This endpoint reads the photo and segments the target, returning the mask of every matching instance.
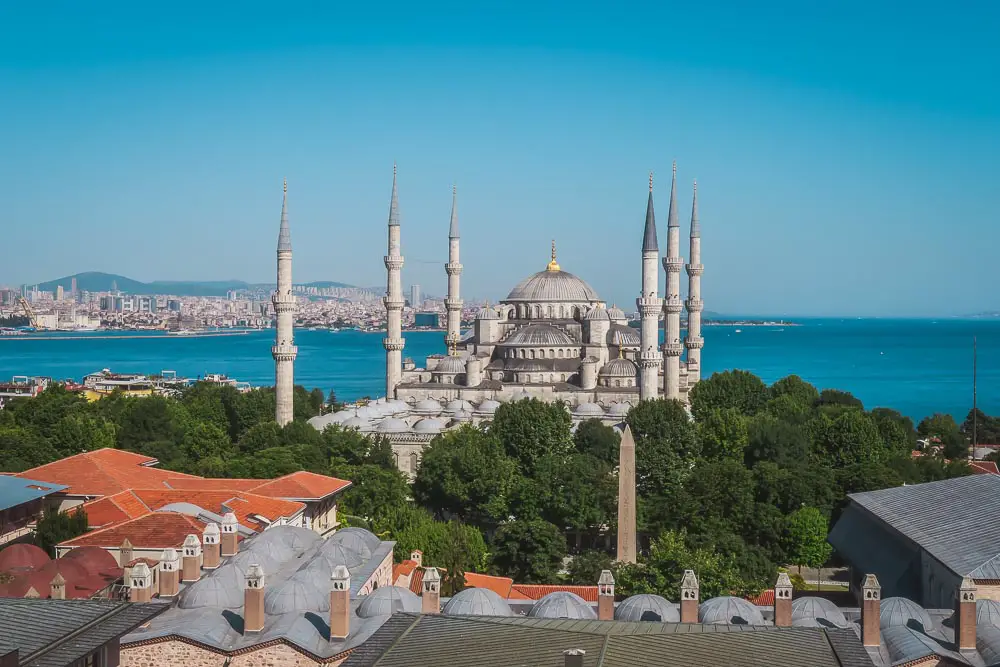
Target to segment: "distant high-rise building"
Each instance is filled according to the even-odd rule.
[[[181,301],[174,299],[168,299],[167,302],[167,308],[168,312],[175,313],[181,313]]]
[[[410,292],[410,306],[415,309],[419,308],[423,301],[421,285],[417,284],[412,284]]]
[[[118,292],[118,288],[117,281],[113,280],[111,284],[111,292],[115,294],[119,293]]]
[[[71,281],[71,294],[75,299],[78,294],[77,278],[72,276]]]
[[[55,297],[56,301],[62,301],[65,295],[63,285],[57,285],[55,293]]]

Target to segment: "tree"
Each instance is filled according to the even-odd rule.
[[[224,461],[235,455],[236,449],[226,432],[213,422],[201,422],[191,425],[184,434],[182,444],[184,453],[190,461],[195,462],[205,459],[216,457]]]
[[[332,469],[330,472],[335,476],[353,481],[352,485],[343,495],[341,504],[345,513],[356,515],[371,521],[377,521],[404,506],[408,505],[410,488],[402,473],[395,469],[391,470],[371,465],[363,465]]]
[[[832,547],[826,540],[829,529],[827,518],[815,507],[803,507],[788,516],[788,525],[791,557],[794,564],[799,565],[800,571],[802,565],[816,569],[821,568],[830,558],[832,551]]]
[[[608,426],[598,419],[587,419],[579,424],[573,436],[574,445],[577,452],[590,455],[613,466],[617,466],[619,459],[620,436],[614,429]]]
[[[977,442],[973,443],[975,445],[990,444],[995,445],[1000,444],[1000,419],[988,416],[981,410],[977,408],[970,410],[960,429],[965,436],[971,440],[974,429]]]
[[[871,411],[871,417],[879,431],[882,438],[888,449],[895,453],[908,455],[916,446],[916,432],[911,419],[894,410],[886,408],[876,408]]]
[[[690,420],[682,404],[675,400],[665,399],[655,399],[641,402],[629,412],[626,420],[632,431],[636,444],[637,489],[640,495],[651,497],[673,493],[678,489],[691,466],[701,452],[694,424]]]
[[[275,421],[257,423],[245,431],[238,441],[238,449],[241,454],[251,454],[268,449],[282,446],[282,429]]]
[[[179,444],[187,427],[191,420],[189,415],[182,403],[166,397],[154,395],[154,396],[132,398],[126,399],[125,408],[118,434],[119,447],[152,456],[154,451],[162,451],[162,447],[159,443],[170,443]]]
[[[602,571],[612,569],[613,563],[611,556],[604,552],[593,550],[588,550],[572,558],[568,567],[568,583],[575,585],[594,585],[598,580]]]
[[[849,392],[832,389],[824,389],[819,395],[818,405],[825,406],[833,405],[836,406],[841,406],[864,409],[863,402],[855,397]]]
[[[117,436],[115,425],[101,418],[89,416],[80,412],[71,412],[62,417],[56,424],[49,439],[51,443],[61,456],[69,456],[83,452],[106,448],[115,448]]]
[[[772,384],[768,391],[769,398],[772,400],[785,396],[804,407],[811,407],[820,399],[820,394],[816,387],[796,375],[790,375],[779,380]]]
[[[829,424],[825,424],[819,439],[820,448],[833,465],[840,467],[863,463],[879,463],[888,459],[888,453],[880,434],[871,417],[860,410],[850,410],[843,413]]]
[[[554,581],[566,554],[566,544],[564,535],[558,527],[539,518],[503,524],[497,531],[492,541],[491,571],[495,574],[511,577],[516,581],[526,583],[548,583]]]
[[[700,421],[706,413],[715,408],[734,408],[744,415],[752,416],[762,409],[768,398],[768,387],[756,376],[743,370],[733,370],[714,374],[710,377],[699,381],[690,391],[691,409],[696,419]]]
[[[761,414],[748,421],[748,442],[743,456],[747,465],[751,466],[761,461],[769,461],[784,465],[807,459],[812,455],[812,437],[805,427],[785,422],[770,414]]]
[[[708,457],[725,457],[742,461],[744,457],[744,451],[749,443],[748,420],[737,408],[714,408],[707,412],[697,426],[699,435],[702,445],[703,454]]]
[[[442,569],[442,594],[450,596],[464,588],[464,573],[469,572],[480,572],[486,569],[487,548],[481,532],[473,527],[454,521],[444,522],[436,521],[425,512],[421,515],[417,515],[402,529],[391,532],[398,553],[407,556],[415,549],[423,551],[423,564]]]
[[[926,438],[938,438],[941,443],[943,455],[947,458],[964,458],[968,456],[968,442],[951,415],[939,413],[924,418],[919,424],[917,430],[920,435]]]
[[[496,411],[490,431],[518,466],[522,473],[531,475],[538,460],[547,455],[566,455],[573,449],[570,414],[561,403],[548,403],[531,398],[501,405]]]
[[[8,472],[19,472],[45,464],[59,458],[59,454],[48,442],[33,429],[15,426],[0,427],[0,470]]]
[[[52,507],[46,507],[42,517],[37,523],[33,540],[35,545],[46,551],[51,557],[55,558],[55,545],[86,533],[89,525],[86,513],[81,507],[65,512],[60,512]]]

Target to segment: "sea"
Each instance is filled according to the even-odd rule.
[[[937,412],[949,413],[961,422],[973,404],[973,339],[977,339],[978,407],[988,414],[1000,415],[1000,320],[800,319],[795,326],[708,326],[704,327],[703,376],[729,369],[750,370],[768,383],[794,373],[820,388],[834,388],[851,392],[869,408],[888,406],[916,420]],[[42,376],[79,381],[84,375],[107,368],[115,372],[152,374],[168,369],[188,378],[217,372],[256,385],[273,384],[274,367],[270,354],[274,330],[259,330],[240,335],[211,337],[185,336],[128,332],[117,334],[102,332],[45,335],[43,339],[0,335],[0,382],[17,375]],[[334,392],[340,401],[384,395],[384,333],[296,329],[298,356],[295,366],[295,383]],[[427,355],[444,352],[443,331],[403,331],[407,343],[403,354],[422,364]]]

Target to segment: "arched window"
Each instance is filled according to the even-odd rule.
[[[558,358],[563,358],[563,351],[564,350],[560,349],[558,351]]]
[[[617,387],[621,387],[621,382],[620,380],[616,380],[615,382],[615,386]]]
[[[415,473],[417,471],[418,463],[418,455],[415,453],[411,453],[409,459],[410,457],[410,471]]]
[[[535,357],[535,352],[532,348],[532,350],[529,350],[529,357],[530,359],[534,359]]]

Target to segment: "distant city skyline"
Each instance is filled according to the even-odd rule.
[[[525,276],[544,268],[554,237],[562,267],[586,280],[604,299],[634,310],[648,171],[654,171],[656,207],[666,210],[671,160],[678,160],[682,211],[690,207],[689,183],[697,177],[705,255],[704,298],[710,311],[739,314],[941,316],[1000,310],[991,263],[981,252],[1000,243],[995,214],[1000,205],[1000,92],[988,85],[1000,56],[1000,8],[985,3],[970,14],[883,2],[816,7],[790,2],[630,5],[628,10],[597,3],[509,3],[501,10],[465,4],[281,7],[265,4],[173,5],[167,14],[145,7],[16,4],[0,7],[0,22],[18,26],[0,46],[0,86],[15,103],[0,107],[0,193],[5,203],[0,284],[33,284],[85,271],[106,271],[138,280],[272,280],[282,178],[287,176],[297,284],[327,279],[370,287],[384,283],[385,231],[393,162],[398,162],[404,285],[419,284],[426,293],[444,295],[451,188],[456,182],[463,227],[463,294],[497,300]]]

